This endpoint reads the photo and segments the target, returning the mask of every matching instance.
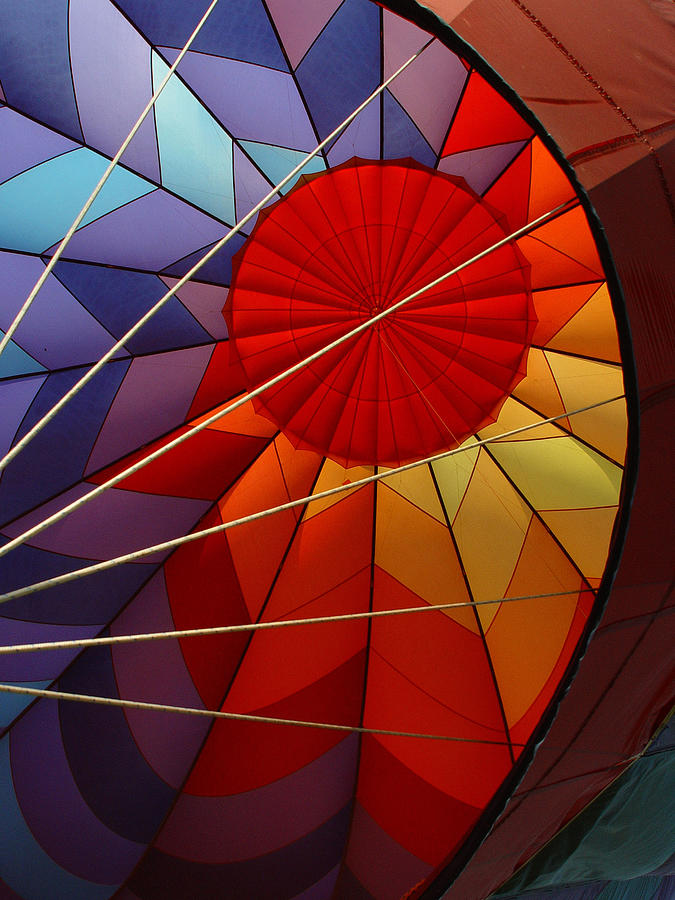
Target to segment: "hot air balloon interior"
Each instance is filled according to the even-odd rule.
[[[624,539],[635,480],[637,419],[634,359],[624,298],[606,238],[587,194],[550,133],[473,47],[426,9],[364,0],[218,0],[194,36],[207,0],[7,0],[0,11],[0,337],[9,335],[0,358],[1,427],[0,666],[0,892],[1,898],[311,900],[379,900],[440,896],[494,824],[543,740],[605,608]],[[160,93],[72,235],[58,247],[154,92]],[[36,653],[11,650],[19,645],[53,642]]]

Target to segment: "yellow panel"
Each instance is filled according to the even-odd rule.
[[[542,422],[543,418],[524,406],[511,396],[505,402],[496,422],[482,429],[478,434],[479,439],[492,438],[516,429]],[[561,430],[553,423],[547,423],[530,429],[514,436],[511,440],[530,440],[561,435]]]
[[[559,510],[542,512],[542,517],[572,558],[587,579],[600,579],[605,569],[610,540],[618,506],[612,506],[593,509],[579,510]]]
[[[564,509],[615,505],[618,501],[622,473],[621,469],[571,437],[560,437],[537,441],[501,442],[492,445],[491,451],[535,509]]]
[[[528,355],[527,376],[513,391],[513,396],[536,409],[546,418],[566,412],[556,383],[544,352],[535,348],[531,348]],[[569,428],[569,421],[564,418],[558,421],[562,427]]]
[[[472,474],[478,456],[479,448],[470,447],[476,441],[472,438],[461,446],[467,449],[462,452],[433,463],[432,467],[437,481],[447,516],[449,521],[453,521],[456,515]]]
[[[620,362],[620,353],[615,321],[607,286],[603,284],[580,310],[550,341],[549,347],[616,362]]]
[[[414,506],[395,492],[380,483],[377,496],[377,518],[375,542],[375,561],[378,566],[423,600],[431,605],[470,601],[454,546],[447,527]],[[474,614],[470,608],[446,611],[448,616],[473,631],[477,630]]]
[[[532,513],[485,451],[481,450],[473,475],[453,525],[453,529],[462,561],[475,601],[493,600],[504,596],[518,559]],[[488,627],[498,609],[497,605],[478,607],[484,629]]]
[[[428,466],[424,465],[386,478],[382,483],[439,521],[445,523],[445,517],[431,473]]]
[[[368,477],[374,473],[374,467],[355,467],[346,469],[330,459],[326,458],[312,493],[315,494]],[[305,520],[309,519],[328,508],[350,496],[357,488],[334,494],[329,497],[311,502],[308,506],[304,516]]]
[[[521,600],[502,604],[486,637],[507,720],[510,726],[525,714],[544,686],[558,659],[567,637],[576,607],[581,580],[571,564],[540,522],[533,519],[514,578],[509,588],[509,596],[525,596],[541,593],[574,590],[575,594],[551,598]]]
[[[566,408],[570,412],[596,402],[622,395],[624,391],[622,370],[617,366],[546,351],[546,356],[557,383]],[[627,423],[625,401],[621,400],[569,417],[571,428],[574,433],[620,463],[624,461],[627,438]]]

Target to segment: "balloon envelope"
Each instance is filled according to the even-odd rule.
[[[631,486],[624,474],[632,363],[625,318],[602,238],[550,139],[472,52],[365,0],[308,4],[252,2],[218,5],[75,235],[3,356],[4,448],[10,448],[90,366],[303,158],[416,50],[422,54],[304,169],[307,174],[212,257],[5,470],[0,485],[4,535],[8,540],[335,339],[345,343],[206,428],[5,557],[4,590],[335,488],[345,490],[71,584],[7,602],[1,611],[5,644],[416,608],[422,612],[224,635],[2,657],[2,678],[9,684],[363,729],[353,733],[6,696],[3,708],[3,813],[7,835],[0,876],[15,896],[126,897],[396,897],[432,879],[498,807],[567,680],[609,587]],[[5,13],[0,117],[11,146],[0,178],[4,329],[8,326],[91,189],[201,15],[199,4],[97,3],[15,5]],[[485,250],[486,255],[356,337],[348,331]],[[358,487],[349,484],[449,449],[457,453]],[[490,251],[504,237],[550,211],[550,218],[506,246]]]

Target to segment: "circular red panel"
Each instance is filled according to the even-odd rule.
[[[238,256],[226,310],[232,343],[252,389],[341,337],[366,320],[410,296],[502,239],[506,233],[496,211],[477,196],[463,180],[432,171],[410,160],[374,162],[356,160],[300,183],[290,194],[262,214],[251,237]],[[527,263],[515,246],[506,245],[471,264],[263,393],[257,408],[277,424],[297,446],[318,450],[344,465],[363,464],[398,465],[452,447],[494,419],[507,396],[525,373],[526,356],[535,323]]]

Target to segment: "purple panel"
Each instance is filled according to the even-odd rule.
[[[54,369],[94,362],[114,345],[114,339],[52,274],[39,293],[16,331],[14,341],[47,368]],[[0,283],[3,289],[0,295],[0,328],[6,330],[46,267],[38,258],[11,253],[0,253]]]
[[[136,699],[200,708],[204,705],[190,678],[177,639],[162,640],[115,647],[112,652],[116,679],[121,696],[132,696]],[[128,709],[127,721],[140,752],[158,775],[172,787],[179,788],[211,723],[211,719],[154,712],[145,713]],[[159,571],[110,627],[113,635],[173,630],[174,626],[169,607],[163,573]]]
[[[112,488],[40,534],[31,541],[32,546],[77,557],[103,560],[163,541],[187,532],[211,505],[210,501],[188,499],[147,494]],[[62,508],[91,489],[92,485],[80,484],[5,527],[4,532],[11,537],[17,536],[52,513]],[[156,555],[143,558],[142,563],[159,561],[162,557]]]
[[[11,763],[16,794],[26,821],[36,839],[47,853],[62,867],[78,876],[98,883],[115,884],[125,879],[145,849],[143,845],[126,840],[105,827],[85,803],[73,779],[62,742],[57,702],[42,699],[12,729],[11,744]]]
[[[180,74],[206,106],[235,139],[250,140],[309,152],[318,142],[295,82],[290,74],[274,69],[221,57],[189,52],[180,64]],[[179,52],[168,48],[160,48],[167,59],[173,63]]]
[[[225,340],[228,336],[227,326],[222,312],[227,296],[227,289],[220,285],[213,285],[190,281],[181,288],[176,295],[182,303],[202,326],[217,340]],[[162,276],[162,280],[167,287],[172,288],[179,279]],[[235,148],[235,161],[236,159],[237,148]],[[236,177],[236,161],[235,163],[235,179]]]
[[[434,41],[391,85],[389,90],[407,112],[436,153],[440,151],[468,74],[466,68],[452,52],[438,41]],[[392,73],[412,55],[407,49],[411,39],[409,24],[391,15],[385,18],[389,27],[385,33],[385,77]],[[424,32],[419,33],[428,38]]]
[[[355,807],[346,859],[346,863],[353,873],[372,895],[381,900],[397,900],[412,887],[424,879],[431,872],[432,867],[409,852],[390,837],[368,814],[357,801]]]
[[[46,160],[78,147],[76,143],[27,118],[8,108],[2,108],[0,112],[0,183]]]
[[[483,194],[518,154],[527,142],[513,142],[463,152],[444,157],[437,167],[439,171],[463,177],[471,188],[479,194]]]
[[[341,867],[337,866],[318,882],[293,898],[293,900],[330,900],[333,896],[333,894],[340,868]]]
[[[150,64],[150,47],[127,20],[106,0],[70,0],[69,20],[71,65],[79,115],[86,142],[112,157],[118,150],[153,93]],[[153,115],[151,111],[122,157],[124,164],[159,183],[159,166]]]
[[[329,166],[336,166],[356,156],[367,158],[380,158],[380,103],[375,99],[361,112],[332,146],[327,155]]]
[[[242,218],[266,196],[273,186],[262,174],[235,143],[234,151],[235,191],[236,211],[237,219]],[[255,218],[246,225],[246,231],[250,231],[255,223]],[[268,203],[273,203],[278,198],[274,197]]]
[[[0,455],[4,456],[10,447],[20,423],[38,391],[48,375],[36,375],[1,383],[0,390],[2,415],[0,415]]]
[[[259,789],[227,797],[202,797],[185,794],[181,796],[155,844],[166,853],[205,863],[223,863],[251,859],[277,850],[315,830],[347,804],[354,788],[358,751],[358,735],[351,735],[318,759],[297,772]]]
[[[137,358],[132,363],[115,397],[88,462],[86,473],[93,472],[182,424],[212,353],[212,345]]]
[[[75,649],[17,654],[0,657],[0,681],[18,682],[51,680],[57,677],[79,651]],[[99,625],[78,626],[72,625],[64,626],[23,621],[0,617],[1,635],[0,643],[4,646],[23,643],[32,643],[75,639],[93,637],[100,629]]]
[[[157,190],[111,213],[79,230],[70,241],[67,254],[69,258],[154,271],[160,271],[174,261],[217,240],[227,232],[226,226],[161,190]],[[55,251],[54,247],[47,251],[47,256]]]
[[[340,4],[343,0],[315,0],[311,4],[304,0],[268,0],[267,5],[271,13],[292,67],[296,68],[311,45]]]

